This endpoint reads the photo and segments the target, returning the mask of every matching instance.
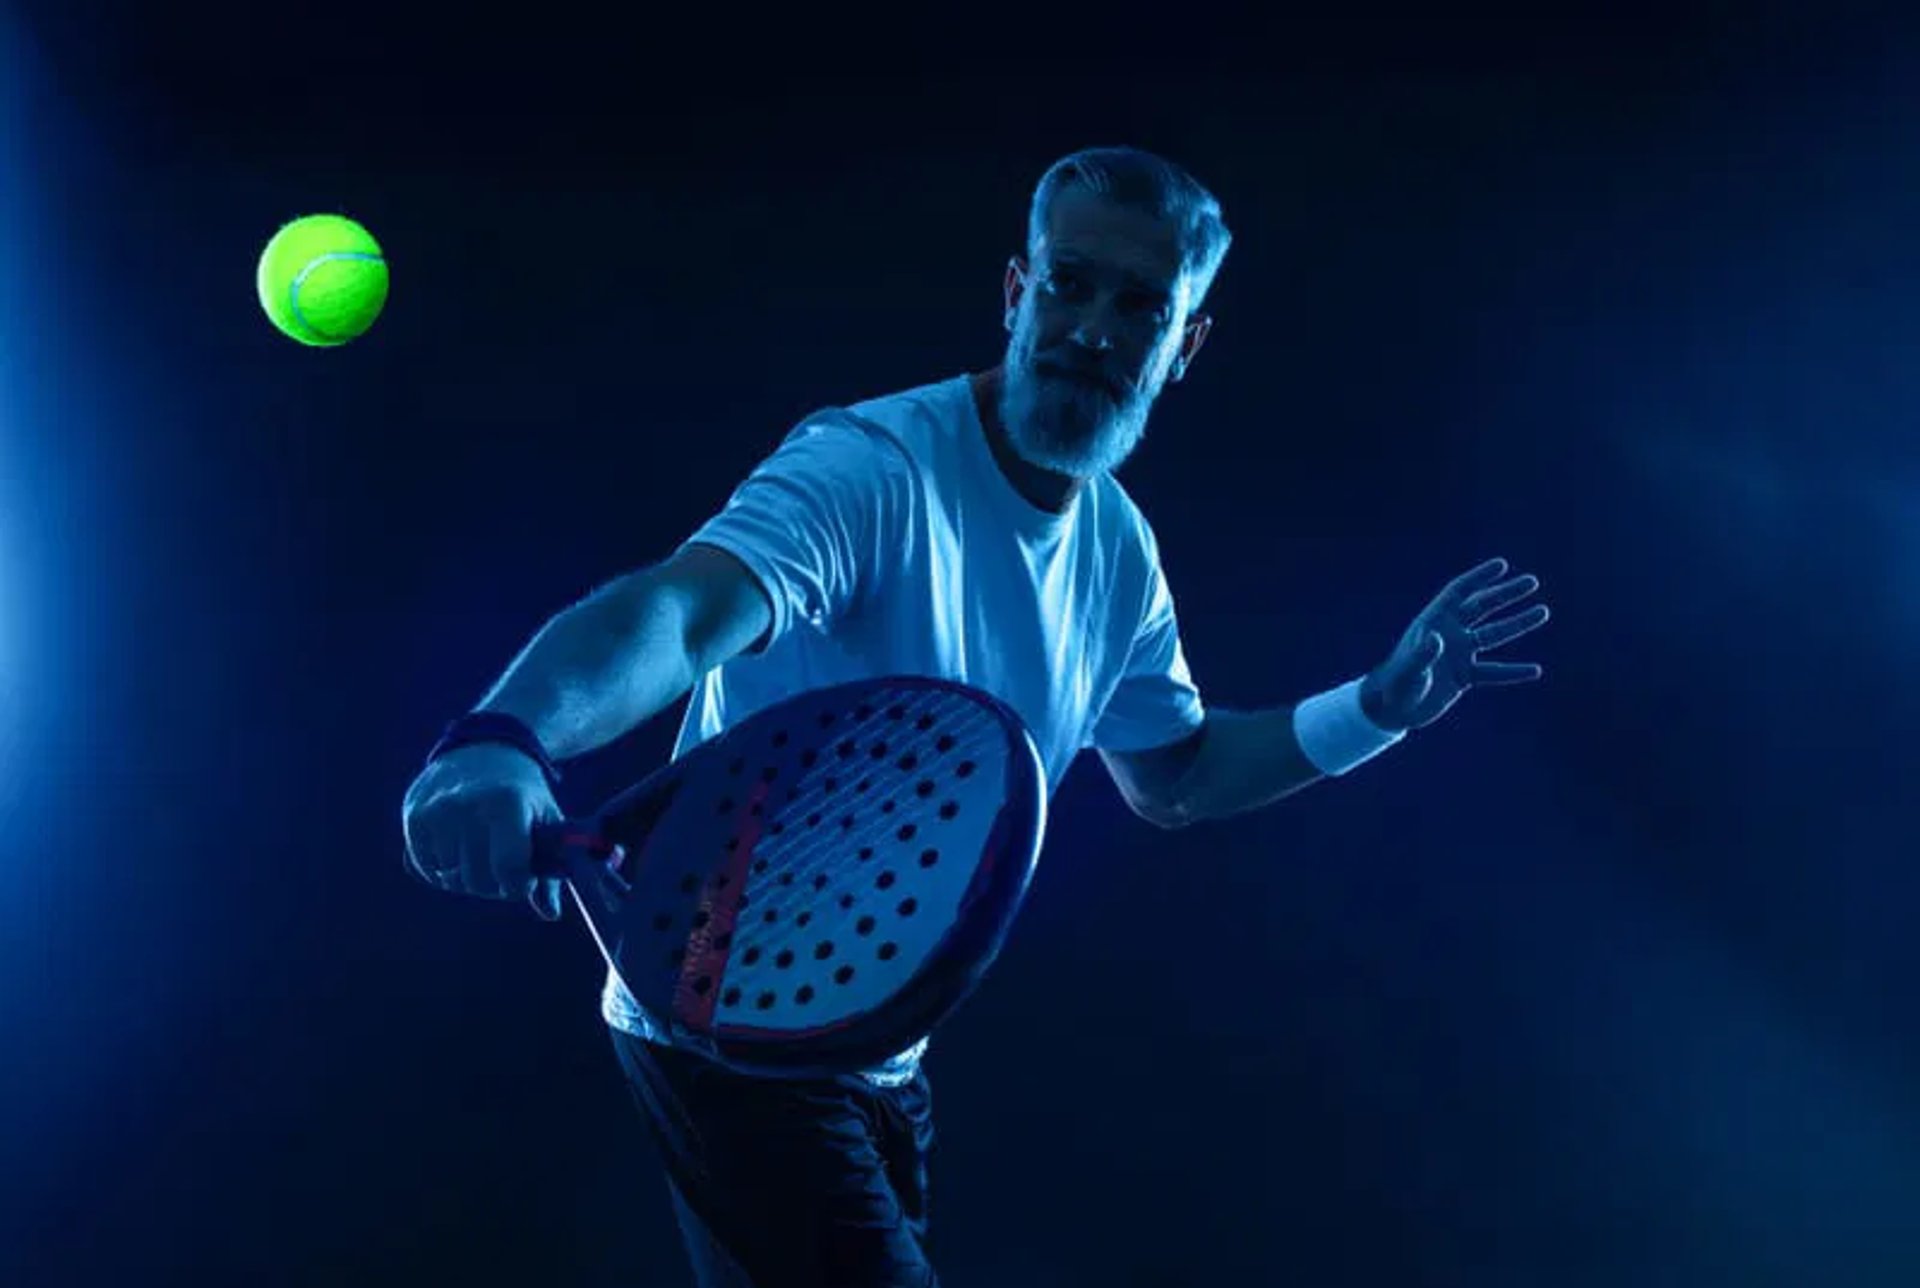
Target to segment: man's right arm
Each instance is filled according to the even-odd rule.
[[[616,740],[677,700],[707,671],[782,633],[797,619],[819,626],[848,611],[877,562],[887,556],[912,501],[913,470],[897,446],[849,420],[823,416],[798,425],[731,495],[726,505],[691,535],[667,561],[616,580],[546,623],[477,708],[512,715],[532,730],[551,757],[564,760]]]
[[[912,464],[894,447],[850,422],[827,417],[798,427],[732,494],[726,504],[660,564],[621,577],[547,621],[477,706],[515,718],[532,732],[550,757],[562,761],[611,743],[667,708],[707,672],[748,649],[765,648],[798,620],[815,629],[852,610],[874,568],[895,542],[913,495]],[[558,882],[531,876],[529,829],[559,811],[537,767],[516,752],[481,746],[460,749],[420,774],[408,791],[403,814],[411,866],[437,887],[492,897],[529,896],[543,917],[559,916]]]
[[[554,759],[567,759],[610,743],[653,717],[683,695],[703,673],[755,645],[769,630],[774,618],[766,590],[738,558],[714,546],[693,542],[659,564],[622,576],[549,620],[513,662],[476,709],[512,715],[529,727]]]

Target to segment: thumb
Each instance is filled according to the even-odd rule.
[[[558,921],[562,915],[560,880],[553,878],[537,878],[529,891],[528,898],[535,913],[543,920],[550,922]]]
[[[1444,653],[1444,638],[1437,631],[1429,631],[1416,647],[1413,654],[1413,660],[1416,667],[1423,669],[1433,666]]]

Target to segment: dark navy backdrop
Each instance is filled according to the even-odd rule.
[[[1215,297],[1216,335],[1124,474],[1159,529],[1198,675],[1219,704],[1289,701],[1371,665],[1440,580],[1492,553],[1542,575],[1557,618],[1534,647],[1544,685],[1479,696],[1366,770],[1260,815],[1169,836],[1132,821],[1090,761],[1065,786],[1030,910],[992,980],[936,1043],[938,1258],[955,1285],[1900,1285],[1920,1271],[1920,1046],[1912,1039],[1914,642],[1920,633],[1916,128],[1905,34],[1890,20],[1790,25],[1713,15],[1291,27],[1235,35],[1127,20],[1132,48],[1021,24],[888,32],[894,54],[750,23],[696,39],[634,15],[556,36],[552,14],[404,19],[389,11],[35,5],[1,33],[0,219],[0,656],[5,657],[0,894],[0,1278],[15,1284],[684,1283],[661,1186],[597,1025],[598,958],[578,926],[435,896],[401,875],[398,799],[430,739],[570,597],[669,549],[805,411],[989,365],[1000,343],[998,289],[1034,177],[1072,147],[1121,140],[1167,151],[1218,189],[1238,238]],[[251,300],[253,255],[279,221],[318,208],[350,212],[382,237],[394,266],[390,312],[362,343],[314,353],[275,336]],[[660,761],[671,717],[593,760],[576,804]]]

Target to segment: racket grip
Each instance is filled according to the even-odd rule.
[[[616,856],[617,848],[614,843],[584,825],[572,822],[536,823],[531,832],[532,852],[531,868],[535,876],[564,879],[584,864],[605,864]]]

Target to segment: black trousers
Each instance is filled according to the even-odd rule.
[[[675,1207],[700,1288],[934,1288],[938,1284],[923,1247],[928,1224],[928,1162],[933,1140],[930,1091],[924,1071],[900,1087],[877,1087],[863,1079],[789,1080],[743,1076],[705,1059],[610,1030],[618,1061],[664,1160]]]

